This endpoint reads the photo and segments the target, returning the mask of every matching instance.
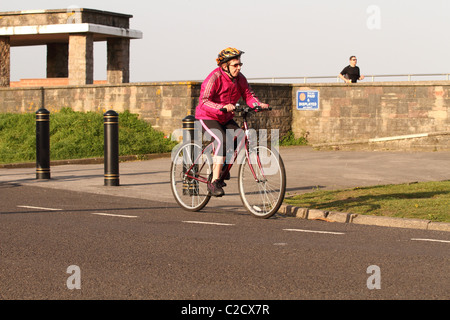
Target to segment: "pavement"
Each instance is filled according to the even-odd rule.
[[[377,185],[450,180],[450,152],[429,152],[347,151],[317,151],[310,147],[282,147],[279,151],[286,167],[287,177],[287,195],[301,194],[318,189],[329,190]],[[169,184],[170,154],[155,155],[151,160],[120,162],[120,186],[104,186],[104,166],[101,159],[87,159],[51,162],[51,180],[37,180],[35,164],[0,165],[0,182],[81,192],[103,195],[138,198],[175,204]],[[330,222],[363,224],[390,227],[412,228],[428,230],[450,231],[450,223],[440,223],[427,220],[394,218],[322,211],[283,205],[278,214],[299,218],[319,220]],[[239,197],[237,182],[237,165],[231,171],[232,177],[225,189],[226,195],[221,198],[212,198],[207,208],[246,212]]]

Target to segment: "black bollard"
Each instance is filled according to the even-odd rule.
[[[50,179],[50,112],[44,108],[40,108],[36,113],[36,179]]]
[[[183,144],[190,143],[194,143],[195,124],[196,118],[192,115],[188,115],[182,120],[183,130]],[[198,193],[198,181],[194,180],[185,179],[183,185],[183,195],[190,195]],[[189,149],[189,154],[184,154],[183,164],[183,173],[185,173],[192,165],[195,159],[194,148]],[[191,171],[194,175],[197,169],[195,165]]]
[[[183,126],[183,143],[195,142],[194,141],[195,121],[196,121],[195,117],[192,115],[188,115],[182,120]]]
[[[119,119],[118,113],[112,110],[108,110],[104,115],[104,186],[119,186]]]

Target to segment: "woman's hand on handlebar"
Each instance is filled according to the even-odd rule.
[[[236,107],[234,106],[236,105],[230,104],[227,105],[226,106],[225,104],[224,109],[228,110],[225,112],[230,112],[234,111]]]
[[[261,103],[260,107],[263,109],[268,109],[269,107],[269,105],[264,103]]]

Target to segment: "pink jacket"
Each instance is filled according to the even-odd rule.
[[[234,117],[234,113],[225,113],[219,110],[221,108],[228,104],[236,104],[242,96],[248,106],[253,106],[253,103],[260,105],[260,101],[259,101],[250,87],[245,76],[240,73],[237,78],[232,81],[228,75],[219,67],[209,74],[209,75],[202,84],[199,102],[195,113],[196,119],[207,120],[216,120],[223,124],[229,121]]]

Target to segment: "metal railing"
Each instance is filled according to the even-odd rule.
[[[440,73],[436,74],[404,74],[382,75],[365,75],[365,81],[371,78],[371,82],[375,82],[375,78],[398,78],[402,79],[405,78],[408,80],[397,80],[400,81],[413,81],[413,76],[414,78],[421,77],[425,77],[442,78],[440,79],[431,79],[434,80],[446,80],[448,81],[450,77],[450,73]],[[300,77],[276,77],[254,78],[248,78],[249,81],[271,81],[272,83],[276,83],[276,81],[283,80],[301,80],[305,83],[316,83],[314,82],[308,82],[308,80],[313,79],[322,80],[331,79],[335,79],[338,83],[343,81],[337,76],[302,76]],[[318,81],[321,82],[327,82],[325,81]],[[291,83],[294,81],[288,81]]]

